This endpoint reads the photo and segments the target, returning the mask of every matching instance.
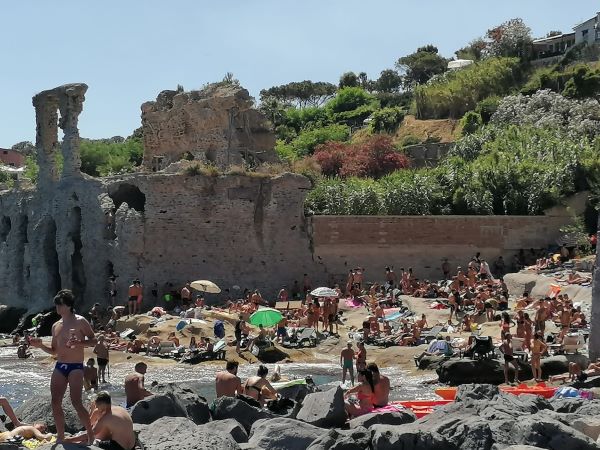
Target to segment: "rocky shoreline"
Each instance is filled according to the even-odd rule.
[[[290,401],[281,402],[278,412],[259,408],[241,399],[222,397],[211,405],[191,390],[175,384],[157,386],[157,394],[137,403],[131,411],[141,447],[150,450],[195,450],[214,449],[237,450],[363,450],[367,449],[386,450],[487,450],[539,448],[557,450],[584,450],[600,448],[597,442],[600,432],[600,400],[564,399],[546,399],[531,395],[516,396],[500,392],[496,385],[460,385],[455,402],[439,408],[431,414],[419,420],[409,411],[374,413],[346,421],[344,412],[343,393],[339,387],[322,392],[312,392],[305,386],[297,386],[281,394]],[[29,400],[18,409],[17,413],[25,421],[46,420],[52,430],[53,424],[49,398],[38,396]],[[74,433],[79,430],[79,421],[66,400],[67,431]],[[41,450],[75,449],[79,446],[44,445]],[[18,447],[2,444],[2,450]]]

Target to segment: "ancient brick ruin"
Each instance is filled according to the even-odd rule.
[[[82,110],[86,84],[70,84],[37,94],[33,99],[37,124],[36,149],[40,171],[36,188],[7,191],[0,195],[0,304],[25,305],[32,311],[50,306],[52,297],[59,288],[71,288],[89,305],[107,300],[107,281],[110,274],[118,275],[119,302],[125,302],[127,287],[133,278],[141,278],[149,298],[153,283],[158,283],[160,292],[167,281],[177,286],[189,279],[211,279],[225,288],[235,285],[260,289],[271,295],[283,282],[291,283],[305,272],[322,279],[323,270],[313,262],[302,204],[311,183],[301,175],[287,174],[273,178],[232,175],[213,177],[175,173],[139,173],[103,178],[92,178],[80,172],[78,117]],[[160,99],[168,97],[164,92],[155,106],[143,105],[145,140],[150,147],[146,161],[159,152],[175,162],[185,151],[222,165],[241,162],[242,150],[262,161],[277,160],[272,148],[273,136],[263,125],[265,119],[250,108],[248,92],[239,88],[235,90],[214,90],[215,98],[193,92],[173,95],[173,108],[165,108]],[[169,131],[183,110],[175,109],[181,104],[186,111],[186,131],[178,139]],[[55,160],[58,152],[62,153],[63,164],[61,172]],[[114,209],[114,227],[107,221],[108,213]],[[59,150],[58,127],[64,131],[64,138]]]
[[[265,118],[256,110],[252,108],[253,102],[247,90],[236,85],[216,84],[207,87],[200,91],[162,91],[154,102],[147,102],[142,105],[142,123],[144,139],[144,165],[155,171],[185,157],[211,163],[223,169],[228,166],[246,164],[253,165],[266,162],[276,162],[278,159],[274,151],[275,139]]]

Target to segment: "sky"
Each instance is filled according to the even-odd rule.
[[[552,30],[570,31],[574,25],[595,15],[600,9],[599,0],[500,0],[221,0],[112,0],[92,1],[70,0],[10,0],[2,3],[0,19],[0,147],[7,148],[20,141],[35,141],[35,117],[30,98],[36,93],[65,83],[85,82],[89,87],[80,121],[80,135],[89,138],[127,136],[140,125],[140,104],[155,99],[160,91],[182,85],[186,90],[199,89],[206,83],[220,80],[230,71],[257,100],[261,89],[294,81],[310,80],[336,83],[345,71],[365,72],[375,79],[383,69],[392,68],[397,59],[426,44],[435,44],[446,58],[490,28],[514,17],[521,17],[531,29],[534,37],[540,37]]]

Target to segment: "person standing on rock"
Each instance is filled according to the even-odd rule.
[[[106,379],[105,376],[107,367],[109,363],[109,350],[105,343],[105,338],[102,334],[98,337],[98,341],[93,351],[96,354],[98,366],[98,377],[102,383],[106,383]]]
[[[352,347],[353,344],[352,341],[348,341],[346,349],[342,350],[340,357],[340,364],[343,370],[342,377],[342,384],[345,384],[346,378],[346,373],[349,371],[352,386],[354,383],[354,363],[355,353]]]
[[[536,332],[534,336],[533,344],[531,348],[532,353],[531,358],[531,365],[534,379],[538,382],[542,380],[541,357],[547,350],[547,345],[543,339],[543,334],[540,332]]]
[[[227,360],[225,371],[217,372],[215,384],[216,394],[217,398],[225,396],[228,397],[234,397],[238,394],[242,394],[243,390],[240,378],[237,376],[238,366],[239,365],[237,361]]]
[[[57,362],[51,377],[50,392],[51,390],[53,416],[56,424],[58,442],[64,441],[65,433],[65,418],[62,403],[67,387],[70,388],[71,401],[86,432],[90,444],[95,440],[88,412],[82,403],[82,393],[84,378],[84,348],[95,346],[96,340],[92,327],[85,318],[74,313],[75,296],[69,289],[62,289],[54,298],[55,310],[62,318],[52,326],[52,339],[50,347],[44,344],[40,338],[32,338],[30,342],[32,346],[39,348],[48,353],[56,356]]]
[[[520,383],[519,378],[519,368],[518,363],[513,354],[513,347],[511,338],[511,334],[507,332],[504,336],[503,342],[500,349],[504,356],[504,375],[506,384],[510,384],[508,376],[509,368],[509,364],[513,365],[515,371],[515,375],[514,379],[515,383]]]

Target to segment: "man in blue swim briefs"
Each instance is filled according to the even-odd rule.
[[[95,347],[96,339],[92,327],[85,318],[74,313],[75,296],[69,289],[63,289],[56,294],[54,301],[57,313],[62,317],[52,326],[52,339],[50,347],[44,344],[40,338],[31,339],[31,345],[41,349],[48,353],[56,356],[57,362],[51,377],[51,387],[52,409],[57,431],[57,442],[64,442],[65,432],[65,418],[62,403],[67,387],[70,387],[71,402],[76,410],[79,418],[87,433],[89,445],[93,443],[94,435],[91,424],[89,414],[82,402],[82,395],[84,372],[84,347]]]

